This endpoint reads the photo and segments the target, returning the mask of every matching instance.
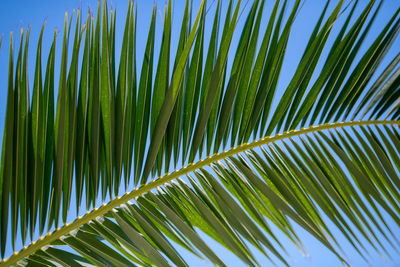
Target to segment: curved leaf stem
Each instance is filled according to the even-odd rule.
[[[231,148],[230,150],[215,154],[205,159],[202,159],[195,163],[191,164],[164,176],[129,192],[122,196],[112,200],[108,203],[96,208],[82,216],[78,217],[75,221],[68,223],[45,236],[41,237],[36,241],[18,252],[14,252],[14,254],[8,258],[2,260],[0,266],[9,266],[16,263],[26,257],[45,246],[50,244],[65,235],[96,218],[103,215],[109,211],[141,195],[167,183],[172,180],[222,159],[256,147],[288,138],[314,132],[337,128],[342,128],[348,126],[377,125],[399,125],[400,121],[383,121],[374,120],[370,121],[356,121],[344,122],[328,123],[317,126],[312,126],[298,130],[294,130],[273,136],[269,136],[252,142],[243,144],[237,147]]]

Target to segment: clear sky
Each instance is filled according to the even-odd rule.
[[[6,103],[8,64],[9,38],[10,31],[14,32],[15,43],[14,48],[19,41],[19,33],[21,28],[32,27],[29,52],[30,88],[32,90],[33,75],[37,42],[42,24],[46,21],[46,25],[43,42],[43,56],[42,63],[45,63],[53,36],[53,32],[55,28],[59,29],[56,64],[59,64],[61,52],[62,31],[65,11],[69,14],[75,9],[82,8],[82,14],[85,19],[89,7],[92,11],[97,9],[97,0],[43,0],[39,1],[27,0],[2,0],[0,4],[1,9],[0,34],[4,34],[3,42],[0,52],[0,141],[3,134]],[[294,72],[313,28],[325,2],[320,0],[307,0],[296,19],[288,47],[278,88],[284,89]],[[289,241],[283,238],[284,244],[292,257],[289,261],[293,266],[341,266],[336,257],[303,230],[297,227],[299,234],[309,253],[310,257],[303,257]],[[137,0],[138,14],[137,61],[139,70],[142,61],[147,33],[149,26],[153,1]],[[369,44],[383,27],[388,18],[399,5],[398,0],[386,0],[365,42]],[[116,45],[116,59],[118,60],[126,11],[128,5],[126,0],[115,0],[108,2],[109,7],[117,8]],[[185,0],[174,0],[174,10],[171,57],[175,53],[180,27],[180,20],[182,16]],[[349,262],[352,266],[365,266],[366,264],[340,235],[338,239],[347,255]],[[229,266],[244,266],[237,258],[209,239],[205,239],[210,241],[211,246]],[[373,254],[372,266],[398,266],[400,262],[400,255],[392,250],[393,262],[387,259],[382,259],[379,255]],[[157,0],[154,2],[158,5],[156,43],[156,57],[158,53],[162,27],[162,14],[164,14],[164,0]],[[393,58],[394,53],[399,51],[400,44],[399,37],[393,45],[394,49],[390,51],[378,72]],[[186,257],[191,266],[204,266],[204,262],[201,262],[180,250]],[[266,1],[264,23],[271,10],[273,1]],[[250,0],[237,26],[241,28],[245,19],[246,13],[252,1]],[[210,30],[210,26],[213,16],[213,7],[208,15],[206,29]],[[270,264],[260,253],[254,252],[257,258],[261,263]],[[232,44],[237,44],[239,36],[235,34]],[[198,7],[200,1],[195,0],[194,11]],[[70,220],[74,219],[76,213],[71,211]],[[228,65],[232,63],[233,57],[231,52]],[[5,255],[12,253],[9,246]],[[333,42],[331,37],[328,42],[328,46]],[[206,33],[206,44],[210,33]],[[359,14],[362,6],[356,10]],[[266,27],[265,22],[260,32]],[[223,11],[227,10],[225,2]],[[56,78],[56,89],[59,80]],[[366,50],[364,46],[360,53]],[[338,27],[333,29],[334,34]],[[209,5],[214,1],[209,0]],[[75,207],[73,202],[70,207]],[[338,20],[339,24],[344,20]],[[283,89],[278,94],[282,93]]]

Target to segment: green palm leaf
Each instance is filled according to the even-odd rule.
[[[159,54],[156,54],[156,9],[154,5],[141,69],[137,76],[136,47],[137,9],[129,2],[123,33],[120,58],[116,58],[116,11],[99,4],[96,20],[89,13],[83,26],[79,11],[75,20],[65,15],[57,104],[53,102],[55,87],[56,33],[47,59],[43,78],[42,47],[43,26],[37,46],[32,98],[30,103],[27,61],[30,29],[23,33],[14,64],[13,37],[11,33],[7,97],[0,171],[0,221],[2,266],[136,266],[190,265],[176,248],[181,247],[196,256],[222,266],[226,264],[205,242],[204,235],[209,236],[249,266],[261,265],[253,254],[256,249],[272,263],[289,265],[287,251],[282,242],[282,235],[305,253],[305,249],[293,226],[299,225],[347,265],[346,254],[334,231],[341,234],[361,257],[370,262],[371,250],[391,258],[393,251],[398,252],[400,241],[389,221],[400,227],[400,51],[380,73],[379,68],[400,31],[400,6],[395,9],[371,44],[364,41],[378,15],[383,2],[368,1],[357,18],[354,11],[361,3],[354,1],[346,8],[341,0],[332,6],[328,0],[310,36],[305,50],[285,90],[279,92],[279,80],[292,28],[302,4],[301,0],[291,4],[277,0],[274,5],[258,0],[250,4],[243,28],[237,26],[244,8],[239,1],[230,1],[224,25],[221,29],[222,3],[218,0],[210,30],[206,24],[208,4],[202,1],[192,23],[192,4],[187,0],[175,59],[171,57],[172,5],[170,0],[166,7]],[[67,223],[73,192],[76,197],[77,220]],[[17,249],[21,244],[25,247],[12,255],[5,255],[6,248]],[[239,43],[232,45],[234,33],[240,35]],[[272,10],[268,19],[264,15],[265,5]],[[87,214],[79,216],[83,200]],[[234,55],[233,64],[228,64],[230,52]],[[211,31],[210,41],[205,38],[206,30]],[[30,240],[38,239],[25,246],[29,231]],[[362,45],[368,46],[364,53],[359,53]],[[329,37],[334,39],[333,45],[327,45]],[[100,199],[105,203],[99,206],[95,203]],[[73,46],[69,52],[70,35]],[[259,31],[264,23],[266,32]],[[123,189],[126,195],[117,195]]]

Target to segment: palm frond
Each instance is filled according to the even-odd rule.
[[[2,265],[38,266],[74,266],[189,265],[176,248],[181,248],[216,265],[226,265],[204,241],[204,234],[212,238],[249,266],[260,265],[253,254],[256,249],[273,263],[289,265],[286,248],[282,244],[282,238],[288,238],[305,254],[305,249],[293,226],[299,225],[347,265],[346,254],[335,233],[340,233],[367,262],[372,250],[390,258],[399,250],[400,241],[389,221],[400,227],[400,77],[400,51],[381,72],[377,72],[400,30],[400,6],[395,10],[371,44],[364,42],[382,6],[382,2],[368,1],[359,15],[354,15],[360,1],[351,2],[347,9],[340,0],[332,7],[328,0],[310,36],[305,50],[290,81],[280,97],[279,80],[292,28],[303,2],[299,0],[292,3],[276,1],[268,19],[264,18],[265,0],[254,1],[250,6],[242,30],[237,25],[243,8],[240,1],[229,1],[224,24],[221,28],[222,2],[216,3],[209,41],[205,39],[207,3],[202,1],[192,23],[190,0],[186,2],[175,59],[171,57],[172,11],[171,0],[166,7],[159,55],[156,59],[156,6],[153,10],[141,70],[136,70],[137,10],[130,1],[124,27],[120,57],[116,58],[116,11],[99,4],[96,20],[89,13],[85,24],[81,25],[81,13],[65,18],[57,100],[54,104],[56,69],[56,33],[42,74],[42,48],[43,25],[38,43],[32,93],[29,98],[27,56],[30,29],[21,32],[21,40],[14,67],[13,34],[10,39],[9,73],[0,175]],[[6,246],[16,250],[21,243],[25,249],[11,255],[5,255]],[[76,221],[67,223],[67,217],[76,208]],[[239,33],[239,42],[232,46],[233,35]],[[76,206],[71,209],[72,195],[76,195]],[[29,231],[29,241],[41,236],[25,247]],[[83,205],[87,214],[79,217]],[[360,53],[362,45],[366,45],[366,52]],[[98,199],[108,203],[98,206]],[[259,33],[264,22],[265,32]]]

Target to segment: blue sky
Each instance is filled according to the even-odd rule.
[[[97,0],[44,0],[40,1],[24,0],[2,0],[1,5],[2,13],[0,23],[0,34],[4,34],[3,42],[0,52],[0,139],[2,140],[5,113],[8,64],[9,38],[10,31],[14,31],[15,45],[19,42],[19,33],[21,28],[32,27],[30,42],[29,58],[30,82],[33,83],[33,74],[35,61],[34,57],[40,30],[43,23],[46,22],[43,44],[43,56],[42,63],[44,64],[50,47],[54,29],[59,29],[56,61],[60,59],[61,49],[62,31],[64,23],[64,12],[71,14],[74,9],[82,8],[84,19],[89,8],[93,10],[97,10]],[[279,83],[279,88],[284,89],[294,72],[310,35],[322,9],[326,1],[314,0],[307,0],[302,8],[293,27]],[[303,257],[294,246],[286,240],[284,244],[293,258],[288,261],[294,266],[339,266],[340,264],[336,257],[299,227],[299,234],[311,256]],[[143,0],[137,1],[138,13],[137,61],[139,70],[142,61],[144,48],[150,21],[151,12],[154,2],[158,6],[156,39],[160,42],[162,26],[162,14],[164,14],[164,1],[148,1]],[[386,0],[365,42],[369,44],[383,27],[389,17],[394,11],[393,7],[399,8],[398,0]],[[127,6],[127,1],[108,1],[109,6],[117,9],[116,59],[119,57],[119,48],[122,40],[123,28]],[[180,30],[180,20],[182,16],[185,0],[174,0],[174,11],[172,41],[173,50],[171,56],[173,56]],[[365,266],[366,264],[356,253],[347,242],[339,236],[339,242],[343,240],[343,249],[347,253],[349,262],[353,266]],[[211,245],[226,262],[228,266],[241,266],[241,262],[234,256],[210,240]],[[398,266],[388,260],[382,259],[379,255],[373,254],[372,266]],[[398,38],[381,66],[381,68],[392,59],[400,44]],[[189,263],[193,266],[204,266],[204,262],[199,261],[181,250],[186,255]],[[250,1],[239,21],[238,28],[242,28],[248,8],[252,1]],[[265,16],[269,16],[272,6],[271,1],[266,1]],[[213,16],[211,8],[207,22],[206,29],[210,29],[210,24]],[[400,262],[400,255],[391,250],[394,257],[393,262]],[[261,263],[266,261],[261,254],[254,252]],[[235,34],[232,44],[237,44],[239,36]],[[199,5],[199,1],[195,0],[194,12]],[[228,64],[232,64],[233,56],[231,52]],[[333,30],[333,37],[338,28],[336,26]],[[156,57],[160,47],[156,45]],[[210,33],[206,33],[206,44]],[[71,221],[74,217],[75,212],[71,213]],[[13,252],[8,248],[7,255]],[[265,22],[260,32],[266,27]],[[282,91],[277,92],[277,99]],[[358,14],[363,5],[357,9]],[[226,0],[223,10],[226,10]],[[364,46],[360,53],[366,50]],[[339,19],[338,24],[344,21]],[[332,37],[328,44],[332,43]],[[72,202],[71,207],[76,206]],[[214,1],[210,0],[209,5]]]

